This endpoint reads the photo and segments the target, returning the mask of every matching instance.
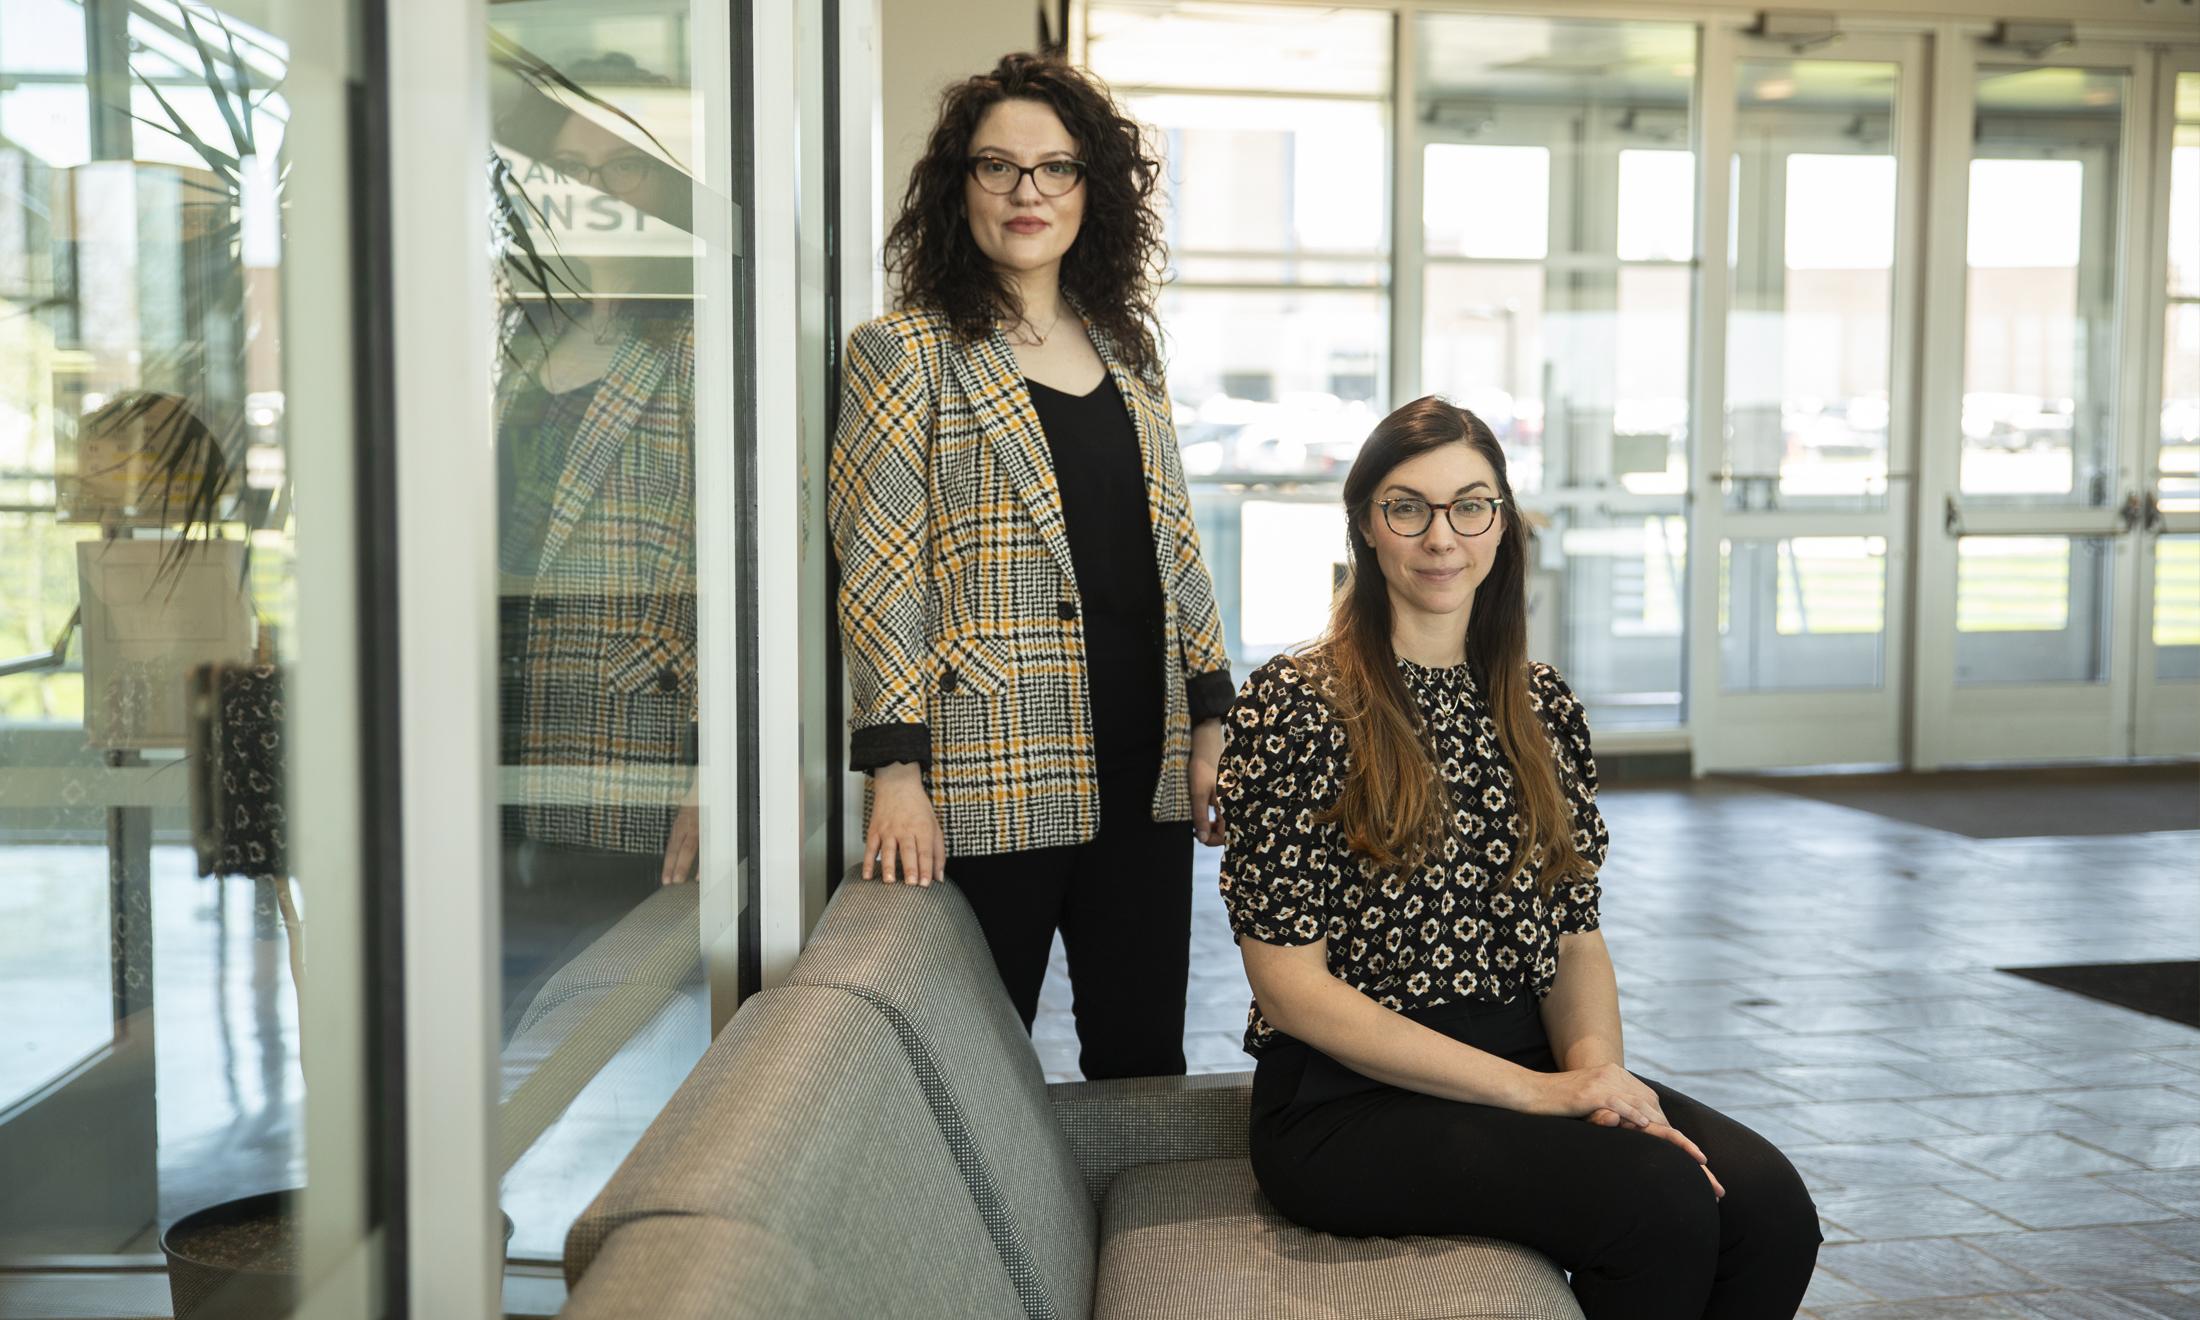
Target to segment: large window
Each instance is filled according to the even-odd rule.
[[[1392,18],[1370,11],[1109,2],[1088,10],[1087,58],[1145,126],[1165,171],[1164,206],[1171,270],[1159,307],[1178,432],[1235,662],[1243,667],[1318,633],[1345,544],[1334,491],[1367,433],[1390,405],[1390,110]]]

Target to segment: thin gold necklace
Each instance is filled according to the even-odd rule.
[[[1012,339],[1012,341],[1027,346],[1044,346],[1048,338],[1058,326],[1065,310],[1059,306],[1056,313],[1045,332],[1038,332],[1032,328],[1028,319],[1020,319],[1015,328],[1020,328],[1033,336],[1029,340]]]

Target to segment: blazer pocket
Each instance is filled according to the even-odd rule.
[[[692,693],[695,686],[695,658],[691,649],[654,634],[613,635],[607,640],[605,658],[607,685],[614,691],[624,695],[667,695]]]
[[[974,634],[940,639],[934,646],[935,692],[950,699],[960,695],[990,697],[1006,691],[1012,679],[1012,667],[995,642]]]

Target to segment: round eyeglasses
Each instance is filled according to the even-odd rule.
[[[1072,159],[1049,160],[1033,166],[1019,166],[998,156],[980,155],[969,159],[967,166],[969,174],[987,193],[1007,195],[1017,191],[1026,175],[1031,178],[1038,193],[1046,197],[1060,197],[1074,190],[1085,177],[1086,167],[1083,162]]]
[[[1499,505],[1505,502],[1502,497],[1470,497],[1442,504],[1411,497],[1395,497],[1376,502],[1387,527],[1395,534],[1410,537],[1422,536],[1432,527],[1436,511],[1442,510],[1454,532],[1463,537],[1471,537],[1487,532],[1496,519]]]
[[[612,196],[624,196],[638,190],[648,178],[655,165],[654,157],[630,153],[614,157],[598,166],[576,157],[566,156],[553,157],[544,162],[557,175],[591,185]]]

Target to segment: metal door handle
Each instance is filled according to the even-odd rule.
[[[1944,516],[1944,530],[1949,537],[1959,537],[1962,532],[1962,523],[1959,505],[1955,495],[1949,495],[1945,497]]]
[[[2134,493],[2127,497],[2119,510],[2118,517],[2123,531],[2128,533],[2140,526],[2146,517],[2140,494]]]

